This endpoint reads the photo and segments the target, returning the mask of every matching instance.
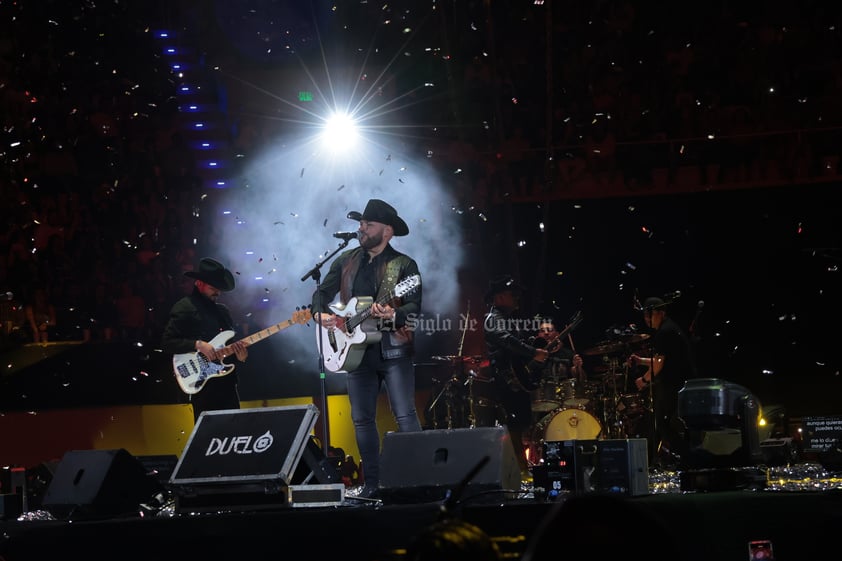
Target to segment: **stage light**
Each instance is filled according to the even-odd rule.
[[[352,117],[343,113],[333,113],[326,121],[321,137],[323,144],[335,153],[340,153],[349,151],[356,145],[359,138],[359,132],[356,123]]]
[[[724,468],[754,465],[762,460],[759,433],[761,403],[752,392],[742,386],[717,378],[689,379],[678,393],[678,415],[685,426],[688,450],[682,460],[683,467],[715,467]]]

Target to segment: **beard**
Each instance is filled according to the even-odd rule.
[[[364,235],[359,241],[362,248],[366,250],[372,249],[382,243],[383,237],[382,232],[372,235]]]

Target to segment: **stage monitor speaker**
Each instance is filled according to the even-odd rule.
[[[68,451],[59,462],[40,506],[58,519],[102,518],[138,514],[141,505],[163,491],[163,487],[155,477],[149,474],[140,461],[124,449],[108,450],[78,450]]]
[[[415,432],[391,432],[384,435],[380,464],[379,493],[384,502],[404,503],[442,500],[483,502],[485,496],[490,501],[498,501],[503,497],[501,493],[491,493],[487,491],[518,491],[520,487],[520,470],[508,431],[505,427],[479,427],[458,429],[438,429]]]
[[[245,409],[208,411],[201,414],[170,478],[170,485],[176,495],[177,510],[203,511],[208,510],[248,510],[274,508],[287,502],[287,489],[304,454],[319,411],[313,404],[302,406],[286,406]],[[315,452],[311,449],[308,455],[312,466],[307,466],[308,471],[315,471],[317,481],[324,478],[323,472],[313,458]]]
[[[286,406],[245,409],[206,411],[201,414],[169,481],[174,484],[203,484],[238,483],[249,481],[277,480],[287,484],[300,460],[310,432],[314,426],[319,411],[312,404],[304,406]]]

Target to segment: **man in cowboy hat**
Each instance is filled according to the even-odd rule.
[[[531,476],[524,446],[525,433],[532,424],[532,408],[531,391],[537,387],[537,381],[549,357],[549,350],[531,345],[527,340],[528,330],[524,329],[524,320],[518,318],[521,297],[525,288],[510,275],[503,275],[492,280],[485,295],[485,301],[490,307],[483,324],[484,338],[494,384],[500,409],[497,421],[507,426],[515,453],[519,462],[523,480],[528,481]]]
[[[231,292],[235,287],[234,275],[218,261],[210,258],[202,258],[198,270],[184,272],[184,276],[195,280],[192,293],[177,301],[172,308],[162,336],[162,351],[168,354],[201,353],[210,361],[224,358],[209,341],[223,331],[236,329],[228,307],[217,301],[222,292]],[[236,372],[226,375],[209,378],[199,392],[190,395],[195,421],[204,410],[240,409]],[[245,345],[242,340],[231,343],[230,349],[239,361],[244,362],[249,354]]]
[[[316,321],[333,333],[339,318],[330,309],[331,300],[338,295],[342,306],[353,299],[371,299],[370,311],[375,323],[372,334],[363,343],[358,364],[350,364],[347,369],[347,387],[365,484],[359,495],[369,498],[376,494],[379,482],[379,462],[381,438],[376,422],[377,404],[381,386],[385,387],[399,431],[421,431],[421,426],[415,403],[414,334],[410,329],[412,320],[420,311],[422,297],[420,285],[397,299],[388,299],[398,283],[415,276],[420,280],[418,265],[413,259],[393,248],[390,242],[394,236],[407,236],[409,227],[390,204],[378,199],[370,199],[362,213],[356,211],[348,213],[347,218],[359,221],[358,237],[359,247],[344,251],[334,260],[319,289],[313,294],[312,307]]]
[[[683,451],[685,440],[681,423],[677,416],[678,393],[687,379],[697,377],[689,339],[685,332],[677,322],[668,315],[669,300],[653,296],[645,299],[641,309],[646,326],[654,332],[651,339],[651,351],[649,355],[632,353],[627,361],[632,365],[640,365],[647,370],[635,380],[635,386],[640,392],[648,394],[652,401],[652,414],[646,416],[642,435],[649,439],[649,460],[651,464],[675,464]]]

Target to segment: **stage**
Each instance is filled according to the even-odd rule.
[[[751,542],[770,542],[776,559],[819,559],[836,557],[835,533],[842,522],[842,495],[837,491],[781,491],[737,490],[701,493],[668,493],[629,497],[596,494],[563,497],[551,502],[534,498],[514,498],[502,492],[494,503],[474,504],[468,501],[458,504],[451,514],[482,528],[498,545],[505,559],[521,559],[528,547],[537,547],[531,559],[564,559],[572,555],[587,559],[618,559],[622,552],[634,557],[694,561],[753,559],[748,552]],[[3,522],[0,554],[5,561],[43,559],[60,555],[65,559],[149,559],[206,558],[281,559],[294,557],[315,559],[340,558],[388,561],[401,558],[413,535],[442,516],[441,501],[412,504],[381,504],[347,497],[342,506],[301,508],[283,507],[268,511],[178,514],[165,510],[155,515],[72,521],[35,520]]]
[[[23,355],[39,352],[35,365],[3,376],[0,459],[5,463],[0,523],[0,561],[47,559],[172,559],[191,556],[263,559],[342,557],[378,561],[399,560],[415,535],[446,514],[476,524],[493,539],[506,559],[612,559],[637,557],[689,561],[764,559],[770,546],[776,559],[836,558],[834,533],[842,521],[842,463],[837,445],[841,426],[838,417],[806,417],[787,435],[798,434],[814,446],[813,456],[787,452],[794,439],[762,436],[763,464],[709,471],[667,470],[642,465],[641,448],[624,439],[575,440],[607,451],[600,461],[554,477],[533,466],[533,481],[523,484],[506,439],[492,427],[427,430],[414,434],[385,433],[382,461],[382,500],[360,500],[356,483],[343,484],[343,500],[331,505],[289,501],[289,488],[340,484],[329,475],[316,475],[326,459],[312,451],[312,435],[322,435],[321,415],[313,411],[313,399],[253,402],[232,415],[238,421],[210,438],[250,436],[249,444],[267,432],[267,427],[239,421],[253,417],[267,423],[280,454],[262,471],[249,464],[228,479],[235,495],[255,491],[239,486],[254,473],[278,485],[277,495],[244,501],[208,494],[193,503],[184,488],[206,483],[194,469],[179,485],[170,481],[174,464],[188,456],[195,433],[190,405],[184,403],[166,369],[134,367],[128,370],[160,374],[135,376],[102,367],[89,372],[67,367],[92,349],[82,345],[58,345],[22,349]],[[332,443],[356,458],[356,452],[341,427],[350,424],[340,396],[330,395]],[[713,433],[706,440],[709,452],[723,455],[741,444],[730,435]],[[16,496],[16,477],[27,478],[27,505]],[[202,459],[194,465],[219,470],[205,475],[209,481],[227,469]],[[50,511],[42,504],[50,486],[59,492]],[[596,467],[603,480],[587,483],[582,473]],[[486,462],[465,488],[460,482],[486,458]],[[196,448],[207,456],[212,438]],[[154,476],[159,487],[147,488],[148,476]],[[79,452],[73,461],[61,456],[68,451]],[[130,364],[144,364],[142,356]]]

